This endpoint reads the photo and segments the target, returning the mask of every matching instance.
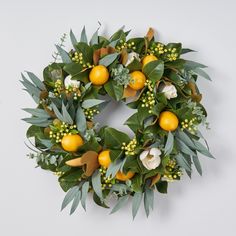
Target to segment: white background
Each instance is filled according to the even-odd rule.
[[[236,40],[235,28],[236,16],[236,2],[232,0],[219,1],[215,0],[199,0],[195,1],[185,0],[106,1],[66,1],[54,0],[28,1],[24,0],[6,1],[0,0],[0,107],[0,235],[7,236],[22,235],[26,236],[57,235],[152,235],[216,235],[235,236],[236,187],[235,124],[236,120],[235,101],[236,80],[235,76]],[[211,124],[211,130],[205,134],[216,160],[211,160],[201,157],[204,171],[203,178],[194,173],[191,181],[187,178],[179,182],[170,185],[168,195],[156,194],[155,209],[147,221],[143,208],[133,223],[131,216],[130,205],[116,214],[110,216],[108,211],[97,207],[88,199],[88,209],[86,213],[80,208],[73,216],[69,216],[68,211],[60,213],[60,207],[64,194],[57,183],[56,177],[49,173],[34,168],[35,163],[25,157],[29,150],[24,146],[26,128],[29,126],[20,120],[27,115],[20,108],[34,106],[29,96],[23,91],[19,80],[21,71],[28,70],[35,72],[38,76],[42,76],[42,69],[52,60],[51,55],[54,50],[54,46],[63,32],[69,32],[71,27],[77,35],[86,24],[89,36],[96,30],[98,19],[102,24],[101,33],[109,34],[113,32],[124,24],[132,31],[133,36],[144,35],[150,25],[156,29],[158,38],[164,42],[182,42],[184,46],[195,49],[199,52],[188,57],[209,66],[208,72],[213,79],[212,83],[204,80],[200,80],[200,88],[203,94],[203,102],[209,113],[209,120]],[[110,116],[107,121],[117,127],[122,127],[122,123],[128,115],[120,109],[115,112],[108,112]]]

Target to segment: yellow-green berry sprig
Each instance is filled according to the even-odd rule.
[[[135,155],[135,150],[137,146],[137,141],[135,137],[134,139],[132,139],[127,145],[124,141],[122,144],[122,145],[121,149],[125,151],[125,155],[129,156],[127,155],[131,156]]]
[[[72,95],[74,100],[77,100],[81,95],[81,93],[78,87],[74,86],[74,87],[70,85],[71,86],[66,87],[65,90],[66,95],[67,94],[71,94]]]
[[[166,55],[166,59],[169,61],[173,61],[177,60],[178,56],[178,53],[176,53],[177,49],[175,48],[169,48],[167,54]]]
[[[142,101],[141,107],[144,107],[149,108],[149,111],[147,112],[152,113],[153,107],[155,106],[156,102],[155,98],[153,93],[149,91],[146,92],[148,93],[143,94],[141,98],[141,103]]]
[[[179,180],[182,175],[182,172],[177,164],[176,160],[170,159],[167,164],[165,168],[165,172],[163,176],[167,181],[170,181]]]
[[[103,167],[101,167],[100,166],[99,171],[101,175],[101,186],[102,190],[107,189],[113,188],[112,187],[116,182],[115,178],[107,177],[106,176],[107,169]]]
[[[61,80],[59,79],[58,78],[54,84],[54,94],[56,97],[60,97],[61,95],[61,91],[62,93],[64,86],[63,88],[63,84]]]
[[[94,66],[92,65],[84,60],[83,55],[81,52],[73,51],[72,50],[69,54],[69,55],[71,58],[73,62],[78,63],[84,67],[82,68],[91,68]]]
[[[158,56],[163,54],[167,52],[169,50],[167,50],[165,45],[161,43],[156,43],[156,44],[151,46],[151,47],[148,51],[149,54],[153,54]]]
[[[122,40],[120,40],[118,46],[117,44],[116,48],[118,51],[122,51],[122,50],[127,48],[128,49],[136,50],[135,43],[133,42],[128,42],[130,43],[125,42]]]
[[[57,143],[60,143],[62,139],[64,136],[69,134],[70,135],[77,133],[78,133],[76,125],[71,125],[64,122],[61,123],[58,119],[59,122],[55,123],[55,121],[50,127],[49,137]]]
[[[183,131],[185,129],[190,132],[190,133],[195,134],[198,128],[197,127],[198,123],[197,122],[197,118],[195,117],[193,118],[189,120],[190,119],[185,119],[185,120],[181,122],[181,130]]]
[[[84,113],[86,118],[89,120],[93,120],[94,116],[100,113],[100,111],[96,108],[86,108],[88,109],[84,109]]]

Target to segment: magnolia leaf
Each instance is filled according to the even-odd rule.
[[[147,41],[151,41],[154,36],[154,32],[153,28],[149,28],[148,33],[147,31],[146,38],[149,40]]]
[[[81,204],[85,211],[86,211],[86,200],[89,189],[89,182],[88,181],[84,183],[82,187],[82,191],[80,192],[82,192],[81,199]]]
[[[101,59],[99,61],[99,65],[103,65],[107,67],[108,66],[118,57],[119,53],[115,52],[116,53],[109,54],[105,56]]]
[[[42,90],[46,90],[46,88],[42,81],[34,74],[31,72],[25,72],[27,73],[29,77],[32,81],[38,88]]]
[[[143,69],[144,74],[146,75],[148,79],[149,79],[153,82],[155,83],[156,82],[161,79],[162,76],[164,72],[164,62],[160,60],[157,60],[153,61],[145,65]]]
[[[70,37],[72,45],[75,47],[77,43],[77,40],[72,30],[70,30]]]
[[[88,99],[84,101],[83,100],[82,107],[86,109],[89,108],[96,106],[107,101],[103,100],[95,99]]]
[[[55,45],[57,49],[59,54],[61,57],[63,63],[71,63],[72,61],[67,52],[62,48],[58,45]]]
[[[199,68],[195,68],[193,71],[202,77],[206,79],[211,81],[211,78],[210,77],[206,72]]]
[[[148,217],[150,212],[150,208],[153,209],[154,205],[154,194],[153,189],[147,188],[146,189],[144,193],[144,206],[146,214],[147,218]]]
[[[82,134],[84,134],[87,128],[86,118],[84,112],[82,108],[78,105],[78,107],[76,113],[76,124],[78,131]]]
[[[114,213],[123,207],[128,201],[129,197],[129,195],[125,195],[121,197],[120,196],[116,204],[113,208],[111,212],[109,213],[112,214]]]
[[[97,170],[93,173],[92,178],[92,185],[94,190],[98,197],[102,200],[103,198],[101,186],[101,175],[99,171],[100,170]]]
[[[181,51],[181,55],[191,52],[195,52],[197,51],[187,48],[182,48]]]
[[[121,100],[123,95],[123,89],[124,89],[122,85],[118,85],[115,80],[109,80],[104,86],[105,91],[107,92],[109,96],[113,98],[117,101]]]
[[[67,193],[62,203],[61,210],[62,211],[74,198],[79,190],[79,186],[74,186],[76,187],[72,187]]]
[[[167,139],[164,150],[165,155],[169,155],[171,152],[173,148],[174,144],[174,137],[173,135],[169,130]]]
[[[197,68],[204,68],[208,67],[204,65],[193,61],[187,60],[186,59],[184,65],[187,70],[193,70]]]
[[[88,41],[87,38],[85,26],[84,26],[81,33],[80,42],[86,43],[86,45]]]
[[[133,197],[132,204],[132,213],[133,219],[135,218],[139,209],[142,199],[143,193],[141,192],[136,192]]]
[[[81,198],[81,191],[79,190],[75,195],[71,208],[70,213],[70,215],[72,215],[78,206]]]
[[[156,187],[158,191],[159,192],[163,194],[166,194],[167,192],[168,186],[168,182],[166,181],[159,181],[156,185]]]

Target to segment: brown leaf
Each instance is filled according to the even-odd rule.
[[[192,94],[191,96],[193,100],[193,101],[200,102],[202,98],[202,95],[197,92],[197,89],[195,83],[191,82],[190,83],[189,81],[188,86],[191,90]]]
[[[123,49],[121,53],[121,62],[124,66],[127,62],[128,58],[128,54],[126,49]]]
[[[147,41],[151,41],[154,35],[154,32],[153,28],[150,27],[146,35],[146,38],[149,40]]]
[[[150,187],[154,186],[154,185],[160,180],[161,176],[162,175],[158,174],[154,176],[153,175]]]
[[[91,176],[96,169],[98,169],[99,165],[98,160],[98,153],[97,153],[93,151],[88,151],[81,156],[81,157],[67,161],[66,163],[68,166],[75,167],[84,166],[85,168],[85,175],[87,176]]]
[[[137,91],[134,90],[128,86],[125,88],[124,89],[123,94],[123,98],[127,98],[136,96],[137,92]]]
[[[97,65],[101,57],[102,57],[108,54],[114,53],[116,51],[115,48],[111,47],[107,46],[109,47],[103,48],[101,48],[94,51],[93,58],[94,65]]]

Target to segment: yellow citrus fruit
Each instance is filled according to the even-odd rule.
[[[137,90],[135,91],[142,89],[145,85],[146,78],[144,74],[142,72],[138,71],[133,71],[135,72],[130,73],[131,79],[129,85],[132,89]]]
[[[134,175],[135,173],[131,171],[128,171],[127,174],[122,173],[124,172],[119,171],[116,175],[116,179],[121,181],[125,181],[131,179]]]
[[[77,134],[69,135],[70,134],[66,135],[62,138],[61,143],[62,146],[65,151],[73,152],[77,151],[79,147],[83,145],[83,140],[80,135]]]
[[[173,113],[169,111],[163,111],[165,112],[161,112],[159,119],[159,124],[162,129],[168,131],[174,131],[178,126],[179,121],[176,115]]]
[[[142,61],[143,67],[150,62],[157,60],[159,59],[155,56],[153,55],[148,55],[144,57]]]
[[[105,150],[101,152],[100,152],[98,156],[98,161],[101,166],[105,168],[108,168],[111,162],[110,156],[110,152],[109,150]]]
[[[97,85],[101,85],[105,84],[108,80],[109,78],[109,74],[108,70],[105,66],[101,65],[97,65],[99,66],[92,67],[94,68],[90,71],[89,78],[92,84]]]

